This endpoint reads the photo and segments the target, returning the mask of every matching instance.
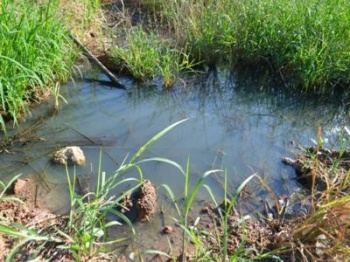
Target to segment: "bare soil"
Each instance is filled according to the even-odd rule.
[[[14,193],[6,196],[8,197],[13,196],[18,200],[0,200],[0,211],[1,225],[6,226],[15,230],[18,232],[24,233],[26,232],[17,227],[17,225],[21,225],[31,230],[42,233],[49,234],[53,228],[59,228],[64,230],[67,219],[63,216],[58,216],[49,212],[48,210],[35,204],[33,200],[35,197],[35,186],[33,180],[27,179],[18,179],[15,183],[11,193]],[[71,255],[65,251],[55,254],[55,247],[50,243],[45,244],[41,242],[32,241],[25,244],[20,248],[13,261],[26,261],[34,257],[40,257],[44,259],[50,257],[57,261],[60,259],[65,259],[65,261],[73,261]],[[4,261],[12,249],[13,249],[20,243],[20,239],[8,235],[0,234],[0,261]]]

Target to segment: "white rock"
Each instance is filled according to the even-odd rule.
[[[85,157],[83,152],[80,147],[74,146],[70,146],[58,150],[53,154],[52,161],[57,164],[68,165],[81,165],[85,164]]]

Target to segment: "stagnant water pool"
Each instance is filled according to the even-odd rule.
[[[322,127],[324,137],[334,140],[345,125],[349,124],[348,109],[341,97],[315,99],[299,93],[286,92],[279,88],[248,77],[243,77],[224,70],[208,75],[202,75],[179,82],[174,89],[163,91],[156,84],[152,87],[142,88],[129,79],[121,79],[128,90],[123,90],[82,79],[77,79],[62,87],[62,94],[67,103],[60,99],[60,110],[54,112],[52,103],[39,106],[32,111],[32,115],[16,132],[27,138],[9,154],[5,152],[0,155],[0,177],[5,179],[18,174],[36,176],[42,185],[39,194],[40,201],[53,211],[60,213],[67,211],[69,203],[65,168],[51,164],[49,154],[56,148],[71,145],[79,145],[83,150],[87,159],[86,166],[76,168],[77,175],[87,177],[93,189],[99,164],[99,156],[102,151],[101,169],[110,175],[126,157],[130,156],[154,135],[171,124],[183,119],[189,119],[172,130],[147,149],[143,157],[163,157],[175,161],[185,168],[186,162],[189,157],[191,174],[190,181],[193,186],[203,173],[211,169],[223,169],[227,173],[229,192],[232,194],[243,180],[255,172],[261,175],[277,195],[290,194],[298,188],[293,169],[282,164],[281,157],[292,156],[296,151],[296,145],[312,145],[312,139],[316,137],[317,129]],[[181,195],[185,179],[175,168],[163,163],[152,162],[141,166],[145,177],[157,185],[168,184],[177,194]],[[219,199],[223,196],[223,172],[205,180]],[[262,198],[265,192],[257,187],[251,190],[252,197]],[[199,199],[208,197],[205,192],[200,192]],[[98,75],[100,79],[106,80],[106,76]]]

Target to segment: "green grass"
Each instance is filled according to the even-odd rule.
[[[325,91],[325,88],[337,84],[347,84],[350,79],[348,64],[350,60],[349,50],[350,38],[349,32],[350,6],[349,1],[281,1],[277,2],[266,0],[253,2],[245,1],[238,8],[240,16],[236,18],[236,26],[238,27],[237,42],[233,47],[240,52],[238,57],[240,61],[251,60],[258,63],[266,61],[272,69],[283,77],[292,76],[296,82],[305,90],[318,91]]]
[[[41,5],[34,1],[24,1],[2,0],[0,8],[0,111],[8,118],[13,118],[15,126],[18,122],[18,117],[28,112],[28,102],[35,100],[35,90],[42,88],[47,88],[55,82],[66,81],[70,75],[76,52],[69,37],[69,33],[62,21],[57,17],[58,1],[49,1],[45,4]],[[5,129],[3,116],[0,121],[3,130]]]
[[[20,200],[11,196],[6,196],[6,193],[12,185],[21,175],[16,175],[18,176],[14,176],[8,183],[4,183],[4,182],[0,180],[0,201],[13,200],[21,202]]]
[[[118,205],[122,198],[140,186],[140,180],[130,178],[128,179],[119,179],[120,172],[116,172],[106,180],[106,173],[99,170],[97,176],[98,180],[95,190],[84,195],[80,195],[75,192],[75,173],[72,181],[67,170],[67,175],[70,192],[71,202],[71,210],[69,216],[68,225],[64,232],[60,233],[68,240],[66,245],[59,247],[70,250],[76,260],[79,261],[81,257],[97,257],[102,253],[108,253],[108,246],[128,240],[136,234],[132,224],[127,217],[117,210]],[[110,240],[108,237],[108,231],[113,227],[123,225],[118,221],[108,221],[106,218],[108,214],[114,214],[130,227],[131,235]],[[118,197],[111,196],[111,192],[113,188],[120,186],[125,183],[132,183],[136,184]],[[122,172],[123,165],[120,170]]]
[[[350,70],[348,66],[350,62],[350,2],[343,0],[334,1],[328,0],[292,1],[283,0],[278,2],[271,0],[244,1],[238,0],[213,0],[173,1],[147,3],[142,11],[156,14],[153,23],[145,20],[143,26],[153,33],[136,36],[142,43],[134,54],[131,45],[122,47],[127,50],[125,54],[114,53],[117,57],[121,57],[131,68],[136,65],[141,66],[145,64],[156,70],[149,75],[160,74],[156,69],[161,64],[157,56],[152,58],[153,53],[147,48],[142,49],[141,46],[156,44],[158,50],[178,50],[198,63],[211,64],[225,63],[238,68],[245,68],[270,70],[271,74],[278,75],[284,81],[285,85],[316,93],[332,92],[337,86],[346,88],[350,81]],[[140,68],[135,77],[149,74],[145,68]],[[164,39],[172,39],[172,45],[164,44]],[[133,34],[135,29],[128,26],[129,34]],[[172,63],[179,63],[178,59],[172,59]],[[173,71],[182,70],[175,66]],[[131,57],[137,55],[140,61]],[[154,64],[146,62],[151,58]],[[128,41],[137,41],[128,37]]]
[[[112,55],[116,58],[118,63],[127,68],[127,69],[135,79],[143,83],[158,76],[162,77],[162,82],[164,87],[167,88],[171,87],[174,83],[180,72],[180,71],[191,68],[193,65],[185,51],[184,48],[179,48],[173,47],[168,41],[163,41],[157,37],[156,33],[152,32],[147,32],[141,27],[132,27],[127,29],[125,33],[126,43],[124,47],[115,47],[112,51]]]

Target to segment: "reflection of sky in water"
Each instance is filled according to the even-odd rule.
[[[53,182],[58,184],[66,179],[64,169],[59,167],[50,167],[47,154],[56,147],[75,144],[81,145],[87,156],[87,166],[77,168],[77,174],[88,175],[97,172],[100,150],[103,150],[102,169],[108,173],[116,169],[126,156],[132,154],[150,138],[165,127],[185,117],[189,120],[168,133],[147,150],[144,157],[165,157],[173,160],[185,167],[188,156],[190,159],[193,184],[204,171],[214,168],[226,168],[231,192],[247,177],[256,172],[266,178],[276,193],[291,192],[295,185],[292,179],[294,175],[292,169],[281,164],[281,157],[292,156],[293,150],[292,141],[302,145],[311,145],[311,138],[315,138],[318,126],[322,126],[324,133],[331,138],[334,134],[334,130],[349,122],[341,102],[316,101],[298,94],[287,94],[279,90],[262,91],[257,89],[258,82],[238,81],[238,77],[227,77],[223,72],[215,80],[212,76],[206,81],[196,80],[166,92],[141,91],[133,88],[128,92],[82,82],[75,87],[67,85],[63,95],[69,102],[57,113],[47,119],[37,131],[37,135],[47,140],[39,144],[34,144],[24,147],[23,157],[30,159],[30,166],[10,165],[11,159],[7,160],[9,173],[45,172]],[[158,184],[167,183],[177,192],[181,192],[183,185],[183,177],[176,169],[160,163],[150,163],[143,166],[144,176]],[[222,175],[218,175],[207,180],[217,194],[222,192]]]

